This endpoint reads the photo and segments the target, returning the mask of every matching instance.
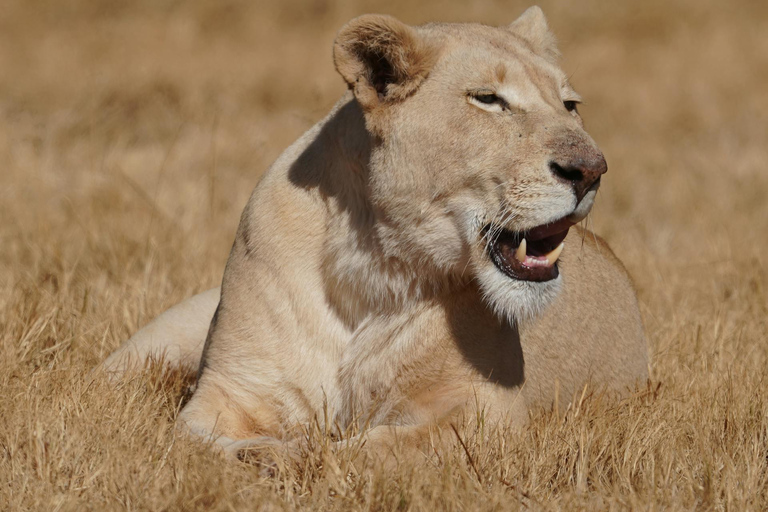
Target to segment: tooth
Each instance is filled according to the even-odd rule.
[[[553,265],[558,259],[564,247],[564,240],[556,248],[546,255],[546,258],[549,265]]]
[[[524,237],[521,241],[519,246],[515,253],[515,259],[516,259],[521,262],[524,262],[526,258],[527,243]]]

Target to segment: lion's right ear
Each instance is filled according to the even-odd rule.
[[[560,56],[557,46],[555,37],[549,28],[544,14],[541,8],[537,6],[531,6],[516,20],[510,24],[508,28],[528,41],[534,48],[538,50],[546,57],[555,62]]]
[[[335,66],[346,82],[365,111],[370,111],[381,105],[402,100],[414,92],[427,76],[436,59],[436,51],[414,29],[390,16],[382,15],[364,15],[350,21],[339,31],[334,46],[334,58]]]

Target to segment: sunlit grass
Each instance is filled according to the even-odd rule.
[[[621,403],[588,390],[575,396],[566,414],[538,411],[523,432],[481,431],[462,425],[436,433],[449,445],[387,472],[353,456],[354,449],[334,451],[324,433],[314,430],[302,464],[233,463],[176,433],[172,425],[190,382],[158,365],[117,385],[92,379],[89,371],[134,330],[180,299],[218,284],[241,210],[258,177],[283,148],[324,115],[345,88],[331,65],[331,45],[335,31],[352,16],[365,12],[389,12],[410,23],[431,20],[511,22],[527,5],[492,2],[300,2],[40,1],[11,0],[0,11],[0,403],[0,508],[11,510],[149,509],[154,510],[346,509],[459,510],[492,509],[698,509],[765,510],[768,506],[768,277],[764,255],[768,248],[768,87],[768,9],[759,2],[542,2],[564,53],[563,65],[586,102],[581,110],[589,130],[605,152],[609,166],[591,222],[625,262],[637,286],[653,361],[651,383]]]

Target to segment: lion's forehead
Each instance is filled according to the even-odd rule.
[[[534,46],[528,40],[506,27],[495,27],[474,23],[434,23],[419,27],[424,36],[447,48],[467,48],[478,49],[488,53],[497,53],[510,57],[530,59],[534,57],[544,66],[557,68],[556,63],[549,56],[536,50]]]
[[[464,88],[491,88],[504,95],[507,101],[523,108],[546,102],[559,101],[561,93],[574,94],[565,74],[557,64],[534,51],[523,39],[506,29],[474,24],[435,24],[435,36],[442,48],[441,55],[433,71],[433,75],[441,75],[441,82]]]

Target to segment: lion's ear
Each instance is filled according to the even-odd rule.
[[[334,61],[337,69],[352,90],[364,110],[369,111],[382,104],[401,100],[413,93],[427,76],[435,60],[436,52],[414,29],[390,16],[382,15],[364,15],[352,20],[341,29],[334,44]]]
[[[537,6],[531,6],[516,20],[507,27],[516,34],[528,41],[534,48],[539,51],[546,57],[555,60],[560,56],[556,43],[556,38],[549,28],[544,14],[541,8]]]

